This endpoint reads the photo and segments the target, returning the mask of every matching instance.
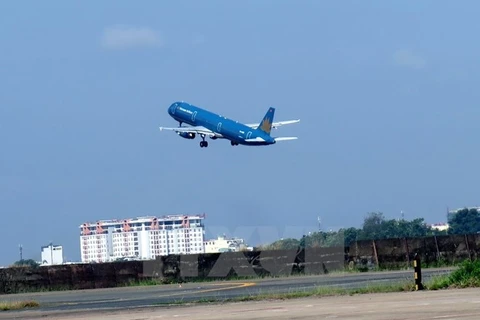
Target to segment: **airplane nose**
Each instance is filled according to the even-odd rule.
[[[174,112],[174,108],[176,107],[176,104],[172,104],[168,109],[168,112],[171,116]]]
[[[168,113],[171,115],[175,114],[175,111],[178,106],[178,103],[176,102],[172,104],[168,109]]]

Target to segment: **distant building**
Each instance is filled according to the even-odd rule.
[[[229,239],[224,236],[220,236],[216,239],[213,239],[204,241],[205,253],[231,252],[234,252],[242,250],[249,250],[252,248],[248,248],[244,243],[244,239],[234,238]]]
[[[470,210],[473,209],[474,209],[480,212],[480,207],[478,206],[474,206],[476,207],[467,207],[459,208],[451,210],[448,210],[448,214],[455,214],[460,211],[466,209]]]
[[[432,224],[429,226],[433,229],[435,229],[441,231],[447,230],[449,229],[449,225],[446,223],[435,223],[437,224]]]
[[[93,223],[85,223],[80,226],[80,239],[81,259],[83,263],[94,262],[104,262],[122,259],[131,260],[154,259],[158,256],[174,254],[194,254],[203,253],[204,228],[203,221],[206,215],[172,215],[159,218],[154,216],[117,220],[104,220]]]
[[[63,264],[63,247],[59,245],[56,245],[50,244],[47,246],[42,246],[41,249],[41,265],[56,265]]]

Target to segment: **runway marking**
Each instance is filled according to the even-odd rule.
[[[219,291],[223,291],[247,287],[254,286],[257,284],[252,282],[248,282],[246,283],[234,283],[237,285],[232,285],[227,287],[221,288],[217,288],[207,289],[191,292],[194,293],[203,293]],[[158,297],[164,297],[175,296],[185,294],[184,292],[177,292],[179,293],[174,293],[165,295],[155,296]],[[225,284],[211,284],[213,286],[215,285],[220,286]]]
[[[480,314],[478,313],[472,313],[468,314],[455,314],[439,316],[435,316],[430,319],[439,319],[452,318],[457,317],[455,318],[467,317],[476,316]]]
[[[196,290],[196,288],[192,288],[192,291],[186,292],[179,292],[161,295],[152,296],[152,299],[164,297],[183,295],[195,294],[211,292],[220,291],[218,292],[229,290],[242,288],[247,287],[254,286],[257,284],[249,281],[245,283],[229,283],[230,286],[225,287],[221,288],[215,288],[199,290]],[[137,299],[125,299],[119,298],[121,299],[110,299],[106,300],[86,301],[76,302],[52,303],[55,305],[77,305],[98,303],[127,301],[130,300],[139,300]],[[219,283],[212,283],[207,286],[225,286],[225,284]]]
[[[46,305],[79,305],[84,304],[101,303],[116,302],[120,300],[116,299],[109,299],[107,300],[99,300],[89,301],[71,302],[51,302],[43,303]]]

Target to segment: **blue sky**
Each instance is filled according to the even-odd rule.
[[[41,2],[19,3],[12,1],[0,5],[0,210],[2,221],[0,266],[18,260],[18,244],[24,246],[24,257],[40,259],[40,247],[52,241],[63,245],[67,259],[79,260],[79,224],[88,221],[149,215],[207,213],[206,224],[213,236],[225,229],[230,235],[243,236],[255,244],[284,236],[302,236],[298,228],[316,230],[319,215],[325,228],[360,226],[367,211],[383,211],[388,218],[398,218],[402,209],[407,219],[423,217],[430,223],[446,221],[446,208],[479,205],[478,182],[479,64],[480,46],[477,39],[479,2],[465,1],[460,5],[444,1],[235,1],[131,2],[123,1]],[[232,147],[225,141],[211,141],[208,149],[198,147],[198,141],[184,140],[170,132],[159,132],[158,126],[177,126],[167,113],[168,106],[180,99],[244,122],[260,121],[269,106],[277,107],[276,120],[301,119],[302,123],[277,130],[278,135],[298,135],[301,139],[268,147]],[[248,238],[255,226],[271,230],[258,239]]]

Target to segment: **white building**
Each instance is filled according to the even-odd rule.
[[[113,261],[121,258],[128,259],[154,259],[158,256],[173,254],[194,254],[203,253],[204,227],[203,223],[204,215],[173,215],[160,218],[156,217],[140,217],[131,219],[115,220],[105,220],[94,223],[85,223],[80,226],[81,233],[80,237],[81,257],[82,262],[102,262]]]
[[[216,239],[208,240],[204,241],[205,253],[231,252],[234,252],[247,249],[243,239],[235,238],[228,239],[224,236],[220,236]]]
[[[446,223],[435,223],[437,224],[432,224],[429,226],[433,229],[435,229],[441,231],[447,230],[449,229],[449,225]]]
[[[53,245],[52,243],[47,246],[42,246],[41,249],[41,264],[44,265],[54,265],[63,264],[63,247],[59,245]]]

